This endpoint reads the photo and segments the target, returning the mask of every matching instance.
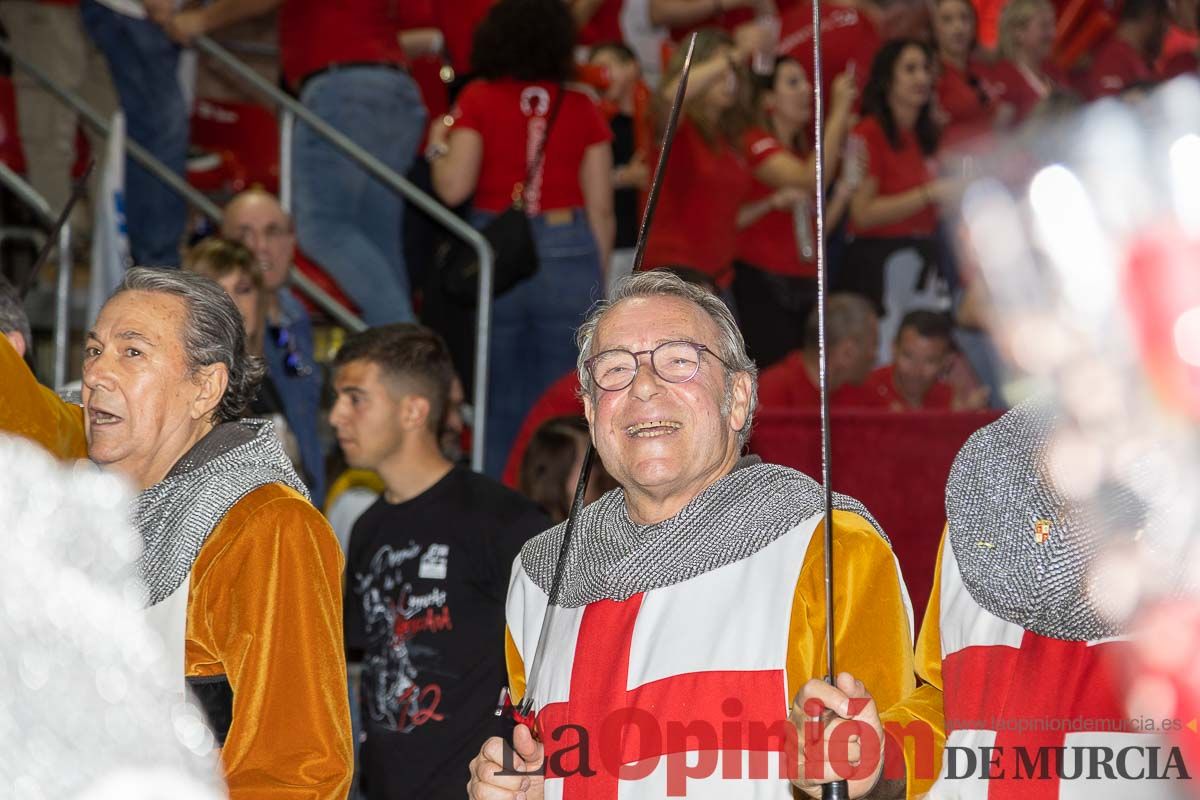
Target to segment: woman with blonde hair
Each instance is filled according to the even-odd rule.
[[[729,285],[736,244],[736,220],[739,207],[750,189],[751,176],[742,152],[742,136],[749,124],[749,76],[746,64],[752,53],[739,49],[726,31],[716,28],[698,30],[693,62],[678,126],[666,166],[655,217],[647,245],[643,268],[680,264],[701,271],[722,286]],[[664,129],[682,70],[687,47],[681,45],[669,60],[655,100],[657,121],[660,132]],[[661,146],[653,161],[661,158]]]
[[[683,266],[702,272],[723,289],[730,286],[737,247],[739,209],[750,196],[755,178],[774,190],[788,187],[812,189],[815,178],[810,163],[778,148],[778,156],[751,166],[746,153],[746,134],[753,120],[750,77],[747,64],[754,54],[753,44],[737,44],[723,29],[707,28],[698,31],[682,112],[660,191],[660,198],[645,254],[643,269],[665,266]],[[680,46],[668,64],[656,98],[660,126],[665,128],[667,115],[681,74],[687,47]],[[741,314],[753,313],[753,309],[741,309]]]
[[[1001,108],[994,101],[985,78],[986,67],[977,60],[978,14],[971,0],[933,0],[931,17],[937,72],[936,92],[941,128],[940,147],[944,148],[973,143],[990,132]]]
[[[183,265],[186,270],[207,276],[219,284],[233,300],[242,316],[245,328],[248,353],[262,355],[267,299],[261,267],[253,253],[239,242],[218,237],[208,237],[192,247],[184,254]]]
[[[268,296],[264,286],[261,266],[252,252],[239,242],[214,236],[204,239],[186,251],[183,260],[184,269],[210,278],[220,285],[233,300],[242,316],[246,334],[246,350],[253,355],[262,356]],[[287,420],[282,400],[268,373],[264,375],[257,395],[248,406],[247,416],[270,419],[289,457],[307,485],[311,485],[309,473],[304,467],[297,438]]]
[[[1054,42],[1056,20],[1054,6],[1047,0],[1008,0],[1000,15],[997,50],[998,61],[987,74],[988,86],[996,101],[1012,105],[1014,112],[1014,122],[1023,121],[1038,104],[1056,89],[1066,86],[1065,77],[1049,62]]]

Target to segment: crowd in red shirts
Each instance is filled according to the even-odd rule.
[[[813,403],[809,326],[816,295],[816,169],[813,136],[812,6],[803,0],[355,0],[336,4],[278,0],[279,24],[283,83],[302,92],[312,79],[371,63],[407,72],[418,86],[428,123],[419,146],[415,177],[479,228],[510,206],[521,183],[545,275],[497,299],[494,369],[527,384],[520,391],[497,385],[489,471],[498,474],[535,399],[570,384],[570,326],[616,275],[630,268],[641,214],[689,34],[698,33],[694,63],[642,269],[668,266],[709,284],[733,305],[763,376],[763,405],[800,406]],[[837,403],[897,408],[968,407],[1000,402],[988,358],[977,353],[978,332],[957,314],[959,297],[970,287],[970,270],[957,262],[945,233],[946,215],[988,154],[1031,122],[1106,96],[1133,102],[1152,84],[1200,69],[1196,0],[838,0],[821,4],[825,246],[833,291],[865,300],[877,330],[843,334],[860,352],[838,376]],[[471,310],[446,310],[428,276],[435,270],[434,245],[409,236],[415,211],[406,209],[407,263],[400,262],[417,316],[445,332],[470,390]],[[502,8],[519,4],[528,25],[500,36],[513,52],[487,53],[493,64],[480,72],[477,35]],[[163,29],[176,40],[220,29],[228,0],[167,16]],[[349,279],[332,255],[325,266],[335,284]],[[546,365],[531,372],[518,367],[532,352]],[[526,175],[545,137],[544,159]],[[561,117],[548,120],[562,94]],[[914,348],[927,355],[916,369]]]

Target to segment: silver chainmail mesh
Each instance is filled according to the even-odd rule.
[[[1068,641],[1092,641],[1125,633],[1122,623],[1099,610],[1089,592],[1089,574],[1107,548],[1125,543],[1146,524],[1147,507],[1127,486],[1109,483],[1087,501],[1070,501],[1052,484],[1047,461],[1053,435],[1062,418],[1043,398],[1021,404],[970,437],[952,466],[945,497],[950,540],[964,583],[973,599],[988,612],[1040,635]],[[1036,529],[1044,525],[1050,536],[1039,542]]]
[[[143,549],[136,564],[147,590],[147,607],[152,606],[169,596],[186,579],[202,546],[225,514],[242,498],[258,487],[272,483],[283,483],[308,498],[308,492],[284,451],[268,420],[248,419],[219,425],[180,459],[164,479],[138,494],[133,507],[133,524],[142,536]]]
[[[756,457],[743,458],[734,470],[708,487],[675,516],[653,525],[639,525],[629,518],[622,489],[614,489],[583,509],[564,566],[557,607],[577,608],[602,599],[622,601],[638,593],[673,585],[753,555],[799,524],[823,511],[823,489],[814,479],[784,466],[760,463]],[[563,522],[527,542],[521,552],[522,567],[537,586],[549,593],[566,526]],[[888,541],[880,526],[860,502],[835,492],[834,508],[860,514]]]

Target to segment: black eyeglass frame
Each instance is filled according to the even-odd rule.
[[[690,382],[699,373],[702,354],[707,353],[715,358],[727,369],[733,368],[711,348],[706,345],[687,340],[673,340],[659,344],[654,348],[635,352],[622,348],[611,348],[588,358],[584,363],[584,367],[591,379],[593,385],[605,391],[621,391],[631,386],[642,366],[640,359],[640,355],[649,355],[649,364],[655,375],[668,383],[679,384]],[[697,350],[696,368],[688,377],[681,380],[672,380],[661,373],[655,363],[655,354],[663,348],[679,344],[687,345]],[[601,385],[594,373],[594,366],[597,360],[611,353],[624,353],[633,357],[634,368],[627,383],[619,387],[609,388]]]

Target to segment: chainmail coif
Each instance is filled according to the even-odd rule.
[[[823,513],[823,489],[814,479],[787,467],[762,463],[755,457],[743,458],[731,472],[713,483],[670,519],[644,526],[630,520],[621,488],[613,490],[582,510],[566,559],[556,605],[565,608],[581,607],[601,599],[623,601],[637,593],[670,586],[755,554],[800,523]],[[522,567],[536,585],[549,594],[565,528],[565,521],[527,542],[521,552]],[[834,492],[833,508],[857,513],[870,522],[886,542],[888,537],[862,504],[852,498]]]
[[[1062,418],[1045,400],[1037,399],[1021,404],[970,437],[953,463],[946,491],[948,535],[964,584],[973,599],[988,612],[1040,635],[1067,641],[1093,641],[1126,633],[1123,622],[1103,613],[1089,594],[1089,576],[1100,554],[1110,546],[1128,542],[1146,523],[1148,508],[1128,486],[1112,483],[1103,484],[1092,499],[1082,502],[1069,500],[1052,484],[1047,463],[1051,439]],[[1039,542],[1038,525],[1048,534]]]
[[[163,480],[141,492],[133,504],[133,524],[142,536],[143,549],[136,566],[147,590],[146,607],[152,606],[170,596],[186,579],[204,543],[225,514],[241,499],[257,488],[272,483],[284,484],[309,499],[308,491],[295,471],[269,421],[256,419],[247,419],[218,425],[179,460]]]

